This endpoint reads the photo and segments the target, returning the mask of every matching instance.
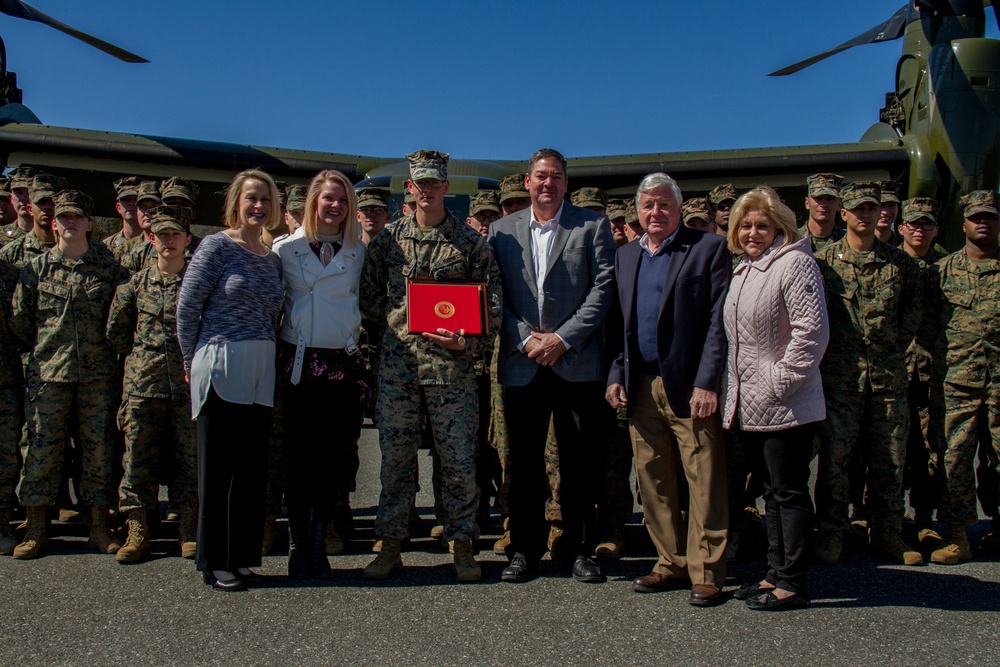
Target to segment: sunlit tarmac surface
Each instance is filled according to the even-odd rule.
[[[813,567],[810,572],[812,608],[782,613],[752,612],[736,599],[708,609],[689,606],[687,590],[641,596],[631,591],[631,580],[649,571],[656,558],[638,518],[629,528],[625,559],[602,564],[609,581],[598,585],[576,583],[552,563],[543,560],[539,578],[524,584],[502,584],[498,576],[507,559],[492,554],[493,533],[479,541],[484,583],[458,586],[447,550],[427,536],[433,523],[429,456],[421,449],[421,533],[403,554],[405,572],[382,584],[363,581],[360,571],[371,559],[372,526],[378,491],[378,449],[375,429],[365,428],[362,438],[362,466],[354,499],[357,534],[350,553],[330,558],[335,577],[327,582],[292,582],[285,577],[286,556],[265,557],[261,573],[269,576],[269,583],[242,593],[221,593],[204,586],[191,561],[179,559],[172,524],[163,524],[150,562],[122,567],[111,557],[88,552],[83,526],[55,525],[48,556],[31,562],[0,557],[0,661],[12,665],[634,665],[992,665],[1000,659],[1000,562],[976,547],[971,564],[906,568],[874,560],[864,548],[848,545],[840,567]],[[752,539],[740,561],[731,564],[728,589],[763,575],[763,560],[752,554]],[[988,525],[985,520],[971,531],[974,546]]]

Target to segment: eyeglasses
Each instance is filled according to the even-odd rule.
[[[363,214],[367,216],[376,215],[387,211],[386,207],[376,206],[364,206],[359,209]]]
[[[938,224],[926,218],[903,222],[903,224],[911,230],[923,229],[928,231],[937,228]]]
[[[422,179],[417,181],[410,181],[420,190],[436,190],[442,188],[445,182],[437,179]]]

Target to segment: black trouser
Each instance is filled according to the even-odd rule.
[[[290,515],[302,516],[318,523],[326,523],[332,518],[336,502],[350,493],[357,468],[355,444],[360,436],[363,417],[360,388],[352,382],[314,379],[302,379],[299,384],[283,386],[283,402],[286,418],[287,448],[286,462],[287,468],[285,496]]]
[[[519,387],[505,386],[504,407],[510,438],[511,475],[509,499],[511,551],[522,553],[531,560],[537,560],[545,553],[548,529],[544,513],[548,490],[544,454],[550,419],[553,423],[559,456],[563,534],[559,542],[559,553],[553,554],[555,560],[572,562],[575,557],[591,555],[597,539],[595,505],[600,476],[606,457],[605,448],[608,429],[604,421],[610,413],[603,406],[604,382],[569,382],[542,366],[529,384]]]
[[[798,594],[805,594],[808,562],[808,548],[813,526],[813,506],[809,490],[809,462],[812,452],[815,424],[808,424],[773,432],[756,432],[742,431],[740,436],[748,455],[754,463],[754,470],[760,472],[763,483],[768,541],[768,556],[769,570],[764,580],[777,587]]]
[[[266,480],[266,461],[271,407],[255,404],[248,405],[226,402],[212,388],[197,418],[199,514],[196,565],[200,571],[217,570],[234,572],[238,569],[259,566],[261,561]]]

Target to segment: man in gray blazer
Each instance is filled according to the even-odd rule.
[[[591,558],[596,540],[593,520],[597,469],[601,466],[608,411],[602,402],[607,369],[604,364],[602,325],[614,302],[612,275],[615,245],[607,217],[564,202],[567,186],[566,160],[555,149],[541,149],[530,158],[525,180],[532,206],[491,224],[489,237],[503,280],[504,310],[499,345],[498,381],[504,386],[504,410],[510,436],[512,469],[509,506],[512,559],[502,576],[504,581],[523,582],[531,576],[546,548],[547,526],[543,518],[547,489],[543,452],[550,420],[554,423],[559,459],[564,534],[552,558],[571,568],[575,579],[587,582],[604,582],[604,576]]]

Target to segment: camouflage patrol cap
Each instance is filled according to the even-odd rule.
[[[288,183],[281,181],[274,181],[278,191],[279,203],[282,208],[287,208],[287,195],[286,191],[288,187]]]
[[[932,198],[924,197],[916,197],[906,200],[902,205],[902,213],[901,215],[903,222],[911,222],[923,217],[930,219],[936,224],[940,222],[938,218],[941,208],[941,203]]]
[[[814,197],[825,195],[829,196],[840,197],[840,193],[844,178],[840,175],[831,173],[817,173],[806,178],[808,195]]]
[[[902,204],[898,193],[899,191],[899,184],[893,181],[880,181],[881,191],[880,203],[891,203]]]
[[[571,194],[571,203],[575,206],[586,208],[587,207],[598,207],[607,209],[607,194],[598,188],[594,187],[582,187]]]
[[[287,210],[292,211],[304,211],[306,207],[307,186],[299,184],[289,186],[287,190]]]
[[[841,189],[840,194],[844,208],[849,210],[857,207],[866,202],[870,202],[877,206],[881,205],[881,189],[878,182],[855,182],[844,185]]]
[[[635,200],[630,198],[626,203],[626,207],[625,220],[626,224],[631,225],[639,224],[639,220],[636,207]]]
[[[718,185],[709,192],[708,199],[713,206],[715,206],[727,200],[732,200],[734,201],[740,196],[734,185],[730,183],[725,183],[727,184]]]
[[[162,198],[178,197],[186,199],[193,205],[195,204],[199,193],[199,188],[197,184],[188,179],[180,177],[172,177],[161,183],[160,192]]]
[[[160,233],[168,229],[174,229],[187,234],[191,233],[190,229],[194,216],[190,208],[182,206],[161,205],[154,208],[150,211],[150,216],[151,222],[150,231],[154,234]]]
[[[358,199],[358,208],[369,207],[380,207],[388,210],[391,196],[391,192],[387,189],[371,187],[365,187],[356,190],[356,194]]]
[[[116,199],[120,200],[128,196],[138,196],[138,186],[142,183],[142,179],[136,176],[126,176],[114,182],[113,185],[116,191]]]
[[[980,212],[986,212],[1000,216],[1000,197],[996,191],[986,190],[976,190],[965,195],[960,199],[960,203],[964,208],[963,213],[963,217],[968,218]]]
[[[484,190],[479,192],[471,198],[470,205],[470,215],[472,216],[485,211],[491,211],[497,214],[501,212],[499,204],[499,195],[498,191],[492,190]]]
[[[517,173],[506,176],[499,183],[500,191],[499,203],[502,204],[511,199],[525,199],[530,198],[530,194],[527,190],[524,184],[524,173]]]
[[[137,188],[137,203],[144,200],[152,200],[158,203],[162,203],[162,199],[160,193],[160,184],[154,180],[145,180],[140,183]]]
[[[412,205],[415,204],[415,198],[412,193],[409,189],[404,189],[404,204]]]
[[[684,201],[681,208],[683,222],[686,223],[690,220],[696,218],[700,218],[708,222],[713,222],[713,217],[711,211],[709,202],[707,198],[698,197],[689,199]]]
[[[58,216],[68,213],[74,213],[88,217],[90,217],[93,206],[93,199],[87,194],[77,190],[61,189],[54,197],[55,211],[55,215]]]
[[[32,166],[24,165],[11,170],[7,175],[10,180],[10,188],[30,188],[34,176],[40,172]]]
[[[38,174],[34,176],[29,187],[29,194],[31,201],[36,202],[48,197],[54,197],[56,193],[68,188],[68,181],[64,178],[48,174]]]
[[[9,197],[11,194],[11,187],[9,182],[9,178],[4,176],[5,177],[0,177],[0,196],[4,196]]]
[[[610,200],[610,198],[606,210],[606,215],[610,220],[614,220],[626,217],[626,202],[623,200]]]
[[[447,166],[449,158],[449,154],[431,150],[421,149],[405,156],[409,163],[410,175],[410,180],[415,181],[427,179],[447,180]]]

